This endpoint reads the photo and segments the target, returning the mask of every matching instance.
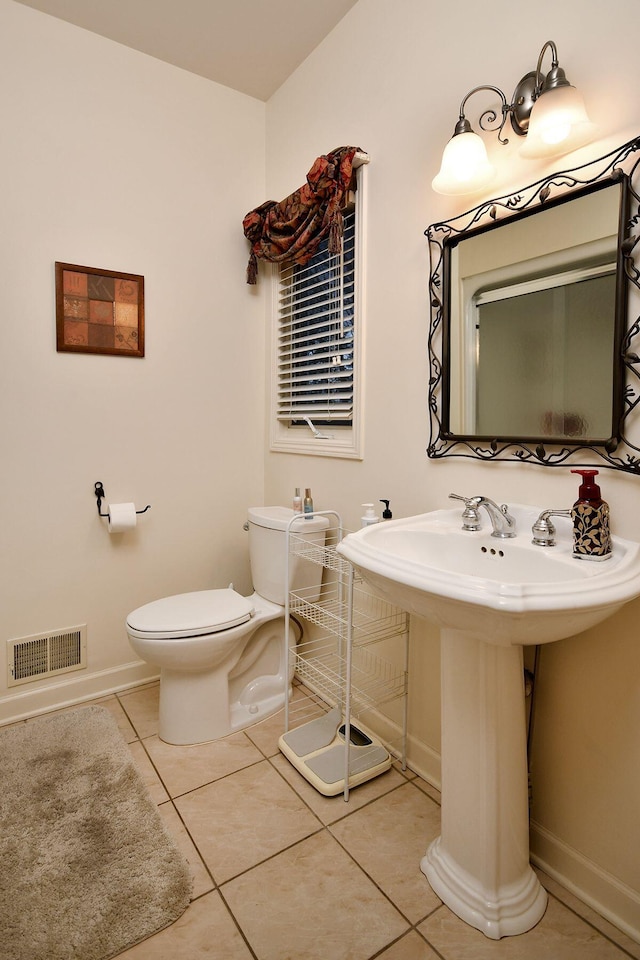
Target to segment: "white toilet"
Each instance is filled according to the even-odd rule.
[[[292,681],[291,659],[284,647],[284,612],[287,564],[287,529],[295,513],[286,507],[261,507],[248,510],[249,550],[254,592],[249,598],[241,596],[231,588],[200,591],[162,598],[136,609],[127,617],[126,626],[131,646],[141,659],[161,667],[160,684],[159,737],[170,744],[192,744],[218,739],[274,713],[283,706],[287,683]],[[289,581],[292,589],[303,589],[311,601],[319,599],[319,566],[294,555],[289,558]],[[292,527],[296,535],[324,544],[327,517],[298,518]],[[308,592],[317,586],[314,597]]]

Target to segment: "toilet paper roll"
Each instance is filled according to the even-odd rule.
[[[108,527],[109,533],[120,533],[135,528],[137,520],[135,505],[132,503],[117,503],[108,505]]]

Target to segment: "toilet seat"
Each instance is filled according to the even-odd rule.
[[[249,621],[254,612],[254,606],[250,599],[242,596],[230,588],[180,594],[153,601],[129,613],[126,624],[129,634],[144,639],[164,639],[200,636],[224,631]]]

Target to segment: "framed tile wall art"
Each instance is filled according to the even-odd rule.
[[[144,276],[56,262],[56,311],[57,351],[99,354],[134,357],[144,357]]]

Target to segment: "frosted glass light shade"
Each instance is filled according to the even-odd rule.
[[[521,156],[528,158],[546,157],[566,153],[583,145],[594,137],[597,127],[589,121],[582,97],[574,86],[565,85],[547,91],[541,94],[533,105],[526,139],[519,152]]]
[[[489,162],[485,146],[481,138],[473,132],[466,132],[455,135],[447,144],[443,152],[441,169],[432,182],[432,187],[435,192],[446,195],[459,195],[471,193],[481,189],[490,183],[495,175],[495,168]]]

